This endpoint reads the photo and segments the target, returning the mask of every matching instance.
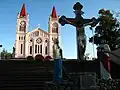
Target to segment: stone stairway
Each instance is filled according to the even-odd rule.
[[[47,61],[43,62],[39,61],[35,61],[19,60],[0,60],[0,90],[39,90],[44,90],[45,85],[45,81],[52,81],[53,79],[53,62]],[[67,61],[63,61],[63,65],[68,75],[71,75],[68,73],[72,73],[87,72],[96,72],[99,76],[99,70],[100,72],[99,65],[99,61],[96,61],[98,60],[91,62],[93,61],[85,62],[80,62],[73,60],[65,60]],[[63,71],[63,79],[65,80],[69,79],[68,78],[65,73],[65,71]],[[114,69],[112,64],[112,73],[116,68]],[[115,64],[114,67],[116,66]],[[112,75],[114,75],[113,73]]]
[[[53,69],[52,62],[46,62],[30,61],[21,61],[13,60],[15,61],[9,60],[11,61],[3,60],[5,61],[0,61],[0,90],[34,90],[38,89],[40,90],[44,90],[44,81],[52,81],[53,77]]]
[[[45,84],[43,84],[47,81],[52,81],[53,79],[53,62],[48,61],[44,62],[36,61],[18,60],[0,60],[0,90],[34,90],[38,89],[40,90],[44,90]],[[93,66],[92,64],[89,66],[90,65],[84,65],[84,63],[80,63],[74,60],[70,61],[71,60],[65,61],[64,60],[63,65],[67,73],[76,72],[85,71],[89,71],[89,68],[90,66],[92,69],[94,71],[97,69],[93,67],[93,68],[91,66]],[[63,72],[63,79],[66,80],[69,78],[66,75],[64,71]],[[85,66],[88,66],[88,68],[85,69]],[[73,67],[74,65],[74,69]]]

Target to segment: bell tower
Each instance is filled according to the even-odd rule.
[[[15,51],[15,58],[25,58],[26,57],[26,53],[27,49],[26,51],[27,47],[26,49],[27,44],[26,46],[27,42],[27,41],[26,37],[27,39],[26,35],[28,32],[29,17],[29,15],[27,13],[26,8],[24,3],[23,5],[20,13],[18,13],[17,20],[16,36]]]
[[[53,47],[52,49],[53,45],[53,39],[55,38],[59,38],[60,32],[60,25],[58,21],[59,20],[59,16],[57,14],[55,7],[53,6],[52,12],[49,18],[49,22],[48,25],[49,23],[48,27],[49,26],[48,30],[49,36],[49,54],[52,58],[53,56]]]

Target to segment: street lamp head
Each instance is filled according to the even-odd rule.
[[[73,8],[75,11],[78,10],[76,11],[80,10],[81,11],[83,7],[83,5],[81,5],[78,1],[73,7]]]

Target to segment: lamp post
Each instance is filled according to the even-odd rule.
[[[99,21],[99,20],[93,17],[92,19],[84,19],[82,16],[84,12],[82,10],[83,7],[78,1],[73,7],[75,15],[75,18],[66,18],[65,16],[61,16],[59,20],[59,22],[63,27],[65,24],[69,24],[75,27],[76,27],[76,32],[77,46],[77,59],[79,60],[83,60],[84,55],[86,48],[86,37],[84,27],[90,25],[92,27],[96,26]]]
[[[0,51],[0,61],[1,59],[1,49]],[[3,45],[0,45],[0,49],[2,46]]]

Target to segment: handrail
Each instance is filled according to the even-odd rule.
[[[66,70],[62,64],[62,67],[65,73],[69,80],[71,80],[71,78],[69,74]]]
[[[114,55],[115,56],[120,59],[120,56],[116,55],[116,54],[111,52],[110,54]]]
[[[104,53],[109,53],[115,56],[120,59],[120,56],[119,56],[112,52],[108,51],[104,51]]]

